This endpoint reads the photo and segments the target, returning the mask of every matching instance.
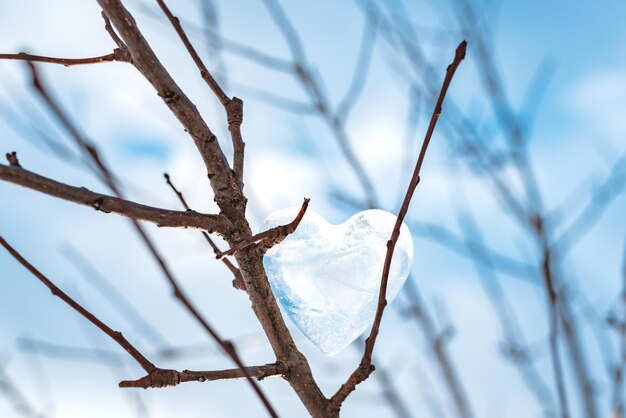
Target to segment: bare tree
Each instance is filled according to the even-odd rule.
[[[343,94],[330,90],[296,22],[278,0],[263,0],[264,17],[287,47],[283,56],[264,45],[231,39],[222,22],[218,1],[199,1],[202,21],[176,17],[163,0],[135,5],[140,14],[133,17],[119,0],[99,0],[106,29],[115,45],[111,53],[85,58],[59,58],[26,53],[0,54],[0,58],[27,62],[34,92],[73,142],[70,146],[51,137],[42,120],[24,118],[12,110],[11,124],[33,136],[63,160],[82,164],[104,184],[108,194],[68,185],[28,170],[27,158],[14,152],[7,154],[8,165],[0,165],[0,179],[56,197],[128,218],[186,313],[198,323],[235,367],[223,370],[182,370],[156,366],[175,357],[187,362],[196,353],[217,353],[208,346],[186,347],[174,344],[135,309],[131,303],[76,251],[66,252],[85,277],[127,319],[127,325],[158,349],[147,352],[101,321],[97,315],[64,292],[2,237],[0,243],[54,293],[117,342],[146,373],[139,379],[122,381],[119,386],[153,388],[195,381],[246,379],[270,415],[277,416],[276,400],[268,398],[258,382],[266,377],[282,376],[312,417],[338,417],[347,397],[368,397],[372,386],[356,387],[371,376],[389,412],[398,417],[418,416],[413,405],[418,396],[432,417],[475,417],[484,415],[473,397],[477,380],[463,373],[465,366],[453,344],[457,326],[448,318],[446,305],[424,294],[422,278],[410,277],[393,309],[405,322],[405,333],[415,345],[401,349],[404,355],[421,352],[428,362],[408,378],[418,389],[399,388],[398,379],[404,368],[387,353],[374,350],[386,305],[386,285],[400,224],[405,219],[415,237],[448,250],[450,260],[464,260],[485,296],[500,340],[499,351],[544,417],[575,417],[624,416],[625,319],[623,292],[615,298],[614,305],[596,307],[579,288],[571,254],[626,188],[626,156],[613,151],[606,175],[591,188],[586,181],[558,205],[552,204],[531,145],[534,120],[554,70],[549,64],[538,65],[521,104],[514,103],[494,50],[495,34],[481,6],[473,2],[450,2],[451,14],[440,27],[420,27],[411,7],[403,1],[355,0],[363,31]],[[297,217],[290,224],[253,234],[250,206],[258,204],[254,188],[244,184],[254,153],[244,153],[243,101],[228,94],[230,90],[246,98],[246,107],[268,105],[276,109],[276,118],[297,119],[301,136],[310,120],[319,122],[327,137],[321,146],[336,149],[346,168],[347,177],[326,170],[329,202],[348,211],[382,208],[398,211],[397,225],[388,244],[375,321],[368,336],[357,344],[360,362],[344,383],[329,396],[323,394],[326,384],[314,377],[310,361],[296,345],[272,294],[262,263],[264,253],[296,230],[310,202],[306,198]],[[126,197],[124,184],[130,180],[115,174],[95,144],[56,97],[59,93],[40,76],[39,62],[66,66],[117,63],[133,65],[153,87],[192,140],[201,156],[219,213],[209,214],[195,211],[167,173],[164,180],[182,206],[179,211],[135,203]],[[203,316],[200,303],[192,302],[142,223],[146,222],[169,228],[197,228],[211,252],[233,275],[233,287],[246,293],[276,360],[249,367],[239,355],[246,342],[226,339]],[[379,56],[381,68],[393,77],[407,106],[403,158],[387,171],[399,170],[401,204],[388,199],[391,180],[380,181],[362,155],[358,134],[351,122],[370,81],[373,62]],[[174,32],[224,112],[229,141],[217,141],[217,128],[208,123],[155,54],[134,18],[150,18]],[[441,138],[448,153],[446,187],[452,214],[449,223],[420,219],[408,211],[431,137],[441,113]],[[88,349],[33,338],[21,340],[22,350],[44,355],[103,363],[118,370],[129,363],[119,352],[96,345]],[[452,95],[442,107],[452,77],[465,55],[465,42],[461,43],[444,77],[439,53],[448,57],[459,39],[467,39],[478,86],[473,108]],[[301,93],[249,84],[229,68],[239,59],[300,88]],[[513,294],[518,283],[535,288],[545,334],[539,339],[527,327],[529,315]],[[26,417],[37,414],[9,379],[0,376],[9,398]],[[496,220],[515,238],[519,252],[506,248],[488,232]],[[475,184],[495,202],[491,217],[486,217],[476,209]],[[418,155],[416,138],[422,125],[427,131]],[[230,159],[223,153],[229,146],[234,153]],[[322,157],[316,161],[323,173]]]

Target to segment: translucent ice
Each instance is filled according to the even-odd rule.
[[[381,210],[369,210],[358,213],[340,225],[329,224],[321,216],[309,209],[295,232],[278,245],[270,249],[264,257],[264,265],[274,293],[288,315],[302,333],[327,355],[334,355],[343,349],[372,325],[376,310],[386,246],[396,221],[396,216]],[[392,261],[387,292],[387,299],[389,303],[394,299],[409,274],[413,253],[413,241],[408,227],[403,223]],[[291,222],[300,208],[289,208],[274,213],[265,220],[260,229],[264,230]]]

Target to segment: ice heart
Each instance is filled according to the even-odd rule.
[[[264,257],[264,265],[274,293],[288,315],[302,333],[327,355],[334,355],[343,349],[372,325],[376,310],[386,246],[397,218],[390,213],[380,210],[369,210],[358,213],[340,225],[329,224],[321,216],[309,209],[295,232],[287,237],[283,242],[269,250]],[[408,227],[403,223],[392,261],[387,292],[388,303],[393,300],[406,280],[410,270],[413,253],[413,241]],[[263,223],[262,230],[289,223],[295,218],[299,208],[289,208],[271,214]]]

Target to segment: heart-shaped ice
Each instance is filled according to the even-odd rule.
[[[288,236],[283,242],[269,250],[264,257],[264,265],[274,293],[288,315],[302,333],[327,355],[334,355],[343,349],[372,325],[375,315],[387,243],[390,237],[397,218],[390,213],[380,210],[369,210],[358,213],[340,225],[329,224],[321,216],[309,209],[294,233]],[[410,270],[413,253],[413,241],[408,227],[403,223],[392,261],[386,297],[389,303],[393,300],[406,280]],[[264,221],[261,230],[289,223],[295,218],[299,208],[290,208],[273,213]]]

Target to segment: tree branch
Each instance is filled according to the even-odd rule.
[[[260,366],[246,367],[245,371],[239,368],[233,369],[210,371],[197,371],[185,370],[181,371],[166,369],[156,369],[140,379],[120,382],[119,386],[123,388],[156,388],[176,386],[182,383],[195,381],[196,382],[237,379],[241,379],[246,377],[245,373],[257,380],[262,380],[267,377],[281,375],[285,371],[284,366],[280,363],[272,363]]]
[[[159,6],[174,28],[189,54],[200,71],[201,76],[224,107],[227,115],[229,129],[234,150],[233,163],[233,167],[241,184],[243,177],[243,172],[244,152],[245,144],[243,140],[240,128],[243,120],[243,101],[237,97],[229,98],[209,71],[190,41],[177,17],[173,15],[164,0],[156,0]]]
[[[67,67],[71,66],[82,65],[95,64],[107,62],[131,62],[131,58],[127,51],[116,47],[112,53],[100,56],[84,58],[64,58],[34,55],[23,52],[20,52],[16,54],[0,54],[0,59],[9,60],[16,60],[32,62],[39,62],[63,65]]]
[[[384,264],[379,295],[378,305],[373,325],[369,336],[366,340],[364,353],[360,364],[348,379],[330,399],[328,408],[330,413],[338,414],[343,402],[356,387],[360,383],[367,379],[374,370],[372,363],[372,354],[379,331],[384,310],[387,304],[386,293],[392,259],[396,243],[399,238],[401,225],[407,212],[414,192],[419,182],[421,168],[433,133],[437,122],[442,111],[442,106],[449,86],[458,67],[465,57],[467,42],[463,40],[457,48],[453,62],[448,67],[425,137],[417,162],[390,238],[387,244],[387,251]]]
[[[227,258],[220,258],[224,264],[231,272],[234,276],[233,285],[237,289],[245,291],[245,287],[241,273],[237,267]],[[191,209],[187,203],[183,195],[175,186],[172,182],[168,173],[164,173],[164,177],[168,186],[169,186],[176,195],[183,206],[186,210],[191,211]],[[205,231],[202,231],[202,235],[211,247],[216,256],[220,256],[221,252],[219,248]]]
[[[150,373],[158,368],[144,356],[123,336],[121,332],[113,330],[105,324],[94,315],[60,289],[55,284],[32,265],[1,236],[0,237],[0,243],[10,254],[14,258],[36,277],[51,291],[53,295],[59,298],[115,341],[127,352],[131,355],[144,370]]]
[[[176,83],[155,54],[139,30],[133,17],[125,8],[119,0],[98,0],[98,2],[126,45],[131,55],[133,64],[152,85],[162,99],[192,138],[203,160],[207,170],[207,174],[214,192],[216,201],[224,213],[234,216],[245,208],[246,200],[238,186],[237,177],[231,169],[224,155],[215,135],[210,129],[195,106]]]
[[[55,197],[68,201],[91,207],[102,212],[115,214],[137,220],[150,222],[162,227],[183,228],[194,228],[213,233],[224,234],[227,230],[227,221],[220,215],[209,215],[191,211],[177,211],[151,207],[126,200],[94,192],[82,187],[71,186],[34,173],[17,166],[9,166],[0,164],[0,179]]]
[[[260,246],[262,250],[266,250],[282,242],[287,236],[295,231],[305,214],[310,200],[309,198],[305,198],[303,203],[299,212],[291,223],[278,226],[254,235],[241,242],[236,246],[224,252],[215,255],[218,260],[224,260],[226,256],[234,255],[236,253],[260,241]]]

